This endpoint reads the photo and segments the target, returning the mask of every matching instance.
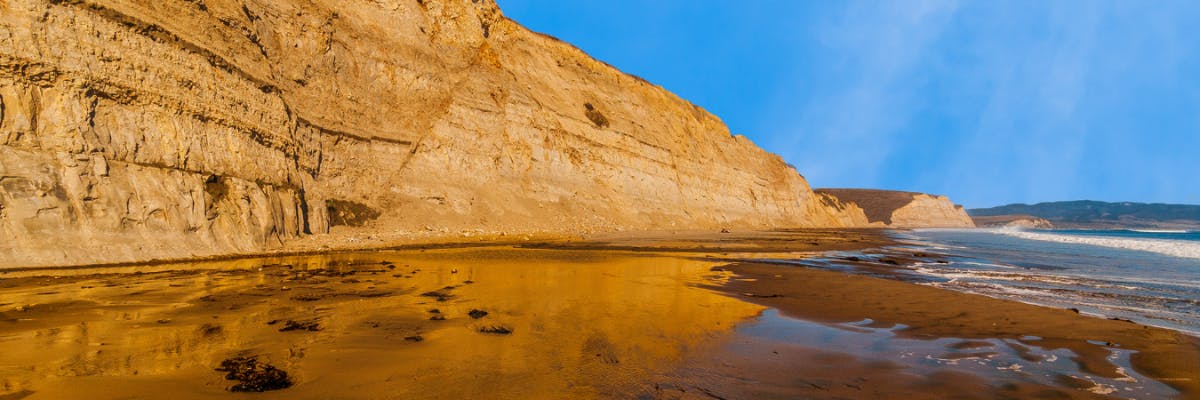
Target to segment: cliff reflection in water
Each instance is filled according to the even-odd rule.
[[[591,397],[605,393],[631,396],[643,391],[641,378],[674,369],[686,351],[716,346],[737,323],[760,312],[762,307],[731,299],[693,285],[725,278],[708,271],[715,263],[670,257],[627,256],[581,251],[520,250],[493,248],[368,253],[229,261],[139,268],[137,275],[130,269],[55,271],[59,278],[0,276],[0,396],[38,398],[147,398],[168,395],[176,399],[228,397],[232,382],[213,369],[232,356],[254,356],[288,373],[294,387],[264,394],[263,398],[344,398]]]

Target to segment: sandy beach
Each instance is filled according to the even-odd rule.
[[[886,279],[759,262],[753,260],[814,257],[828,250],[876,250],[890,243],[885,232],[874,230],[802,230],[765,232],[613,234],[582,239],[439,246],[150,265],[0,272],[0,399],[235,398],[643,398],[1195,398],[1200,391],[1200,340],[1172,331]],[[912,260],[938,256],[883,249],[896,264],[863,265],[884,271]]]

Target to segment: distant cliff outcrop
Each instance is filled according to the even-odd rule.
[[[975,227],[974,223],[963,207],[952,202],[948,197],[911,192],[864,189],[817,189],[815,193],[831,196],[843,202],[854,204],[863,209],[870,225],[906,228],[939,227]]]
[[[1031,204],[1013,204],[990,208],[972,209],[968,211],[973,217],[989,217],[1007,215],[1029,215],[1045,219],[1058,228],[1081,228],[1096,229],[1129,228],[1190,229],[1200,229],[1200,205],[1122,202],[1117,203],[1094,201],[1065,201]]]
[[[1040,229],[1053,229],[1054,225],[1049,221],[1042,218],[1029,215],[999,215],[995,216],[971,216],[977,227],[1006,227],[1017,228]]]

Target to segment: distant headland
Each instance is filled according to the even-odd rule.
[[[1123,202],[1117,203],[1085,200],[1075,201],[1048,202],[1033,204],[1011,204],[997,207],[969,209],[968,212],[979,226],[993,226],[1014,224],[1031,227],[1046,228],[1050,227],[1036,220],[1041,220],[1057,228],[1082,229],[1180,229],[1193,230],[1200,229],[1200,205]]]

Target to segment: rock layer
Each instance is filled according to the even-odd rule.
[[[975,227],[974,223],[963,207],[954,203],[947,196],[931,195],[922,193],[865,189],[817,189],[816,194],[833,197],[843,202],[853,204],[863,209],[870,225],[907,228],[950,227]]]
[[[574,232],[584,230],[749,228],[863,225],[867,218],[855,207],[812,192],[803,178],[782,160],[729,131],[716,117],[656,86],[623,73],[558,40],[532,32],[505,18],[492,0],[6,0],[0,8],[0,267],[109,263],[258,252],[280,246],[296,238],[341,229],[405,230],[478,228],[509,232]]]

